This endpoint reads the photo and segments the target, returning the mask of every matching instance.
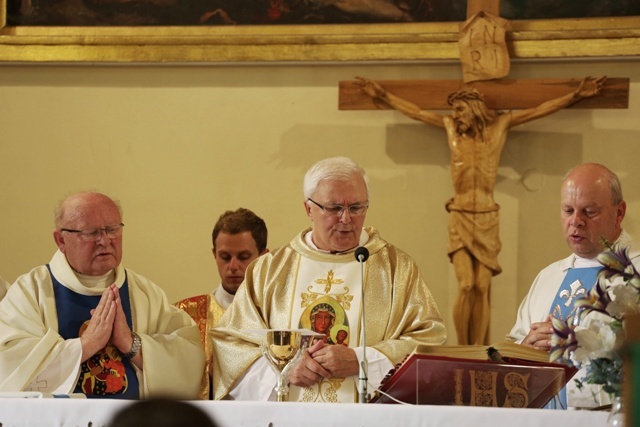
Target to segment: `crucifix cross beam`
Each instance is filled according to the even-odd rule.
[[[479,81],[465,84],[460,80],[444,80],[378,81],[382,86],[390,92],[410,101],[425,110],[446,110],[451,108],[447,101],[449,95],[465,87],[473,87],[483,94],[488,108],[502,110],[533,108],[549,99],[556,98],[574,91],[580,84],[581,79],[504,79],[488,81]],[[601,93],[597,96],[580,100],[566,108],[600,109],[628,109],[630,78],[608,78],[604,83]],[[360,83],[355,80],[339,82],[339,110],[359,110],[392,109],[388,104],[379,102],[362,92]]]

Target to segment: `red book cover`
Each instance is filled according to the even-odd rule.
[[[449,357],[438,355],[412,353],[396,368],[390,372],[372,398],[370,403],[404,403],[415,404],[530,408],[541,408],[550,401],[575,374],[578,369],[562,364],[533,361],[505,357],[499,362],[484,360]]]

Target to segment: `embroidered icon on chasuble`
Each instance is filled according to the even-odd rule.
[[[359,345],[360,310],[361,290],[360,265],[352,262],[344,263],[334,263],[320,262],[302,258],[297,277],[291,324],[301,328],[308,329],[318,333],[325,342],[330,345],[342,345],[354,347]],[[324,379],[310,387],[290,386],[290,400],[306,402],[339,402],[354,403],[358,394],[354,377]]]

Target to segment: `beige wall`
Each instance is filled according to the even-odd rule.
[[[458,286],[446,253],[447,215],[443,205],[452,194],[448,167],[449,155],[443,131],[412,121],[393,111],[342,112],[337,109],[337,82],[362,75],[382,80],[460,78],[458,64],[384,64],[248,66],[119,66],[0,66],[0,207],[0,275],[9,280],[50,259],[55,247],[51,235],[53,205],[66,193],[92,187],[120,198],[124,209],[126,265],[159,283],[173,300],[211,290],[219,282],[210,250],[210,231],[215,220],[223,210],[243,206],[254,210],[266,220],[270,231],[269,247],[276,248],[309,224],[302,208],[301,178],[308,167],[318,159],[336,155],[352,156],[368,170],[372,184],[371,206],[366,223],[378,227],[382,236],[414,256],[441,307],[450,331],[450,344],[456,341],[450,314]],[[640,65],[639,61],[514,62],[510,78],[609,76],[631,78],[630,110],[568,110],[513,129],[503,153],[494,197],[500,205],[503,273],[493,280],[491,340],[501,340],[513,323],[517,307],[539,269],[568,253],[559,228],[558,187],[565,170],[582,161],[602,161],[620,174],[629,208],[625,226],[632,234],[639,235]]]

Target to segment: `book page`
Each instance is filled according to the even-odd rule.
[[[526,346],[507,341],[496,343],[488,346],[480,345],[443,345],[439,346],[435,345],[420,345],[414,350],[413,354],[425,354],[449,357],[483,360],[489,360],[488,351],[489,347],[495,348],[502,356],[540,362],[549,362],[549,353]]]

